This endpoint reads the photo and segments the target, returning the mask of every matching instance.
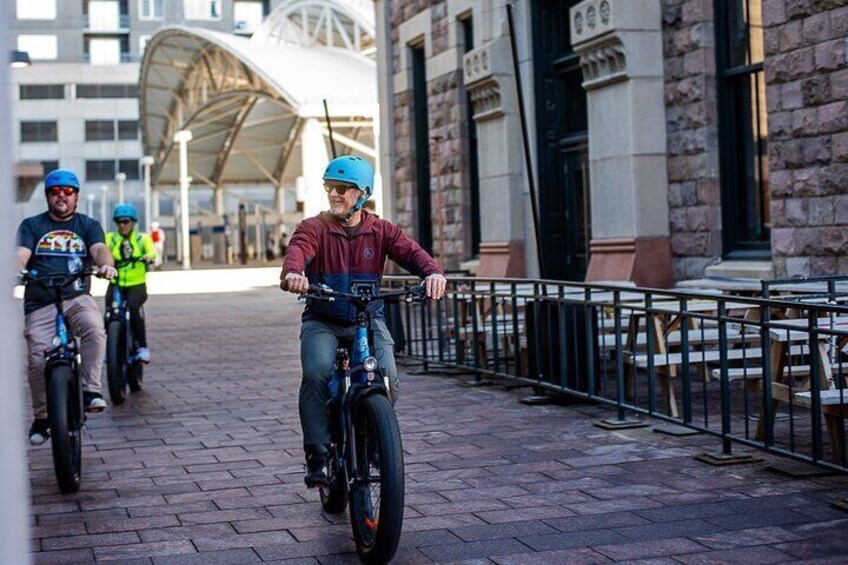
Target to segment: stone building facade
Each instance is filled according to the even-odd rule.
[[[539,263],[532,203],[524,158],[506,5],[504,0],[376,0],[382,111],[381,157],[390,214],[414,235],[427,240],[449,269],[471,269],[481,274],[600,279],[625,278],[656,286],[706,275],[765,277],[846,273],[848,260],[848,0],[597,0],[567,1],[531,0],[514,3],[515,43],[523,89],[544,264]]]

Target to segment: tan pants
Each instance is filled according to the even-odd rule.
[[[106,347],[106,337],[101,312],[90,295],[85,294],[64,302],[66,321],[80,341],[82,361],[81,372],[83,390],[99,393],[101,389],[101,370]],[[57,311],[53,304],[41,308],[25,316],[25,335],[28,352],[28,374],[34,418],[47,418],[45,370],[46,360],[43,353],[53,347],[52,340],[55,334],[55,318]]]

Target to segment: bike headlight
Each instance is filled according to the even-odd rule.
[[[375,357],[371,356],[364,358],[363,366],[366,371],[372,372],[377,369],[378,363]]]

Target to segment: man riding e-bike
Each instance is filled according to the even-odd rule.
[[[296,229],[289,243],[281,277],[290,292],[301,294],[308,292],[310,284],[322,284],[340,292],[350,292],[353,284],[371,283],[378,289],[387,257],[423,279],[427,297],[440,299],[445,292],[446,280],[433,258],[396,225],[361,208],[373,193],[374,172],[371,165],[359,156],[342,156],[329,162],[323,177],[331,210],[303,221]],[[340,340],[352,341],[356,327],[355,309],[346,300],[341,298],[333,302],[308,300],[302,319],[301,340],[302,381],[299,398],[299,408],[307,467],[305,482],[310,487],[323,485],[327,479],[327,455],[330,438],[325,410],[336,351]],[[389,376],[392,401],[397,401],[399,386],[393,351],[393,341],[384,320],[382,306],[377,306],[373,312],[374,348],[377,359]]]
[[[17,239],[18,269],[28,269],[44,276],[76,274],[94,263],[101,277],[110,278],[116,275],[112,259],[104,243],[103,229],[97,220],[77,212],[80,184],[78,177],[70,170],[58,169],[50,172],[44,179],[44,188],[48,211],[26,219],[18,226]],[[44,352],[51,348],[54,335],[56,314],[51,293],[36,285],[27,285],[24,296],[25,332],[28,355],[28,377],[30,386],[34,419],[29,432],[30,444],[42,445],[49,436],[45,377],[44,372],[46,361]],[[106,402],[102,397],[100,376],[106,345],[106,338],[101,319],[101,313],[89,292],[88,278],[80,280],[62,290],[66,314],[75,334],[81,339],[82,377],[84,405],[87,412],[98,412],[106,409]]]

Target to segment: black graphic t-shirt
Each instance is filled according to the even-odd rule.
[[[17,245],[31,250],[32,254],[26,266],[27,269],[37,271],[39,275],[65,275],[76,272],[92,263],[90,248],[97,243],[104,243],[104,232],[99,222],[87,216],[77,213],[71,219],[61,222],[53,220],[46,211],[45,213],[25,219],[18,228]],[[52,303],[52,295],[34,283],[26,286],[24,301],[24,309],[27,314]],[[88,292],[90,287],[90,280],[82,279],[63,290],[63,298],[67,300]]]

